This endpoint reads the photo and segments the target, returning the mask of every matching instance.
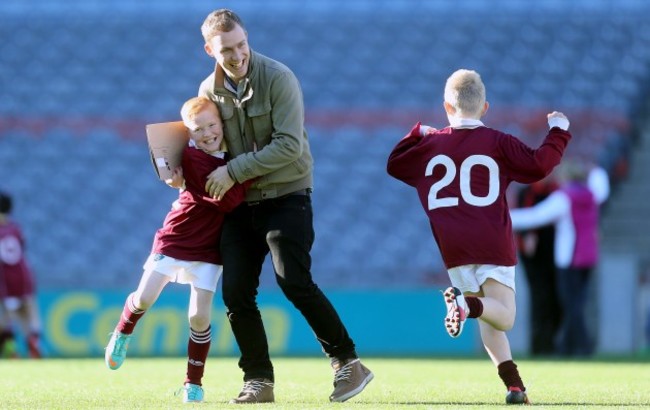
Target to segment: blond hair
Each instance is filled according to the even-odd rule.
[[[223,8],[214,11],[208,15],[202,24],[201,29],[202,34],[206,43],[219,33],[228,32],[232,31],[237,24],[245,31],[246,31],[243,23],[239,16],[231,10]]]
[[[181,108],[180,113],[183,120],[191,120],[195,118],[197,114],[203,111],[212,106],[219,112],[217,105],[208,98],[204,96],[200,96],[191,98],[185,102]]]
[[[444,101],[454,107],[459,115],[465,117],[479,117],[483,112],[486,100],[486,90],[479,74],[475,70],[460,69],[456,71],[447,79],[444,92]]]

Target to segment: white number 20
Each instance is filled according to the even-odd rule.
[[[497,200],[500,188],[498,164],[490,157],[483,155],[472,155],[463,161],[460,167],[460,173],[459,180],[461,197],[468,204],[481,207],[488,206]],[[431,186],[428,197],[428,209],[431,210],[438,208],[445,207],[457,206],[460,198],[454,197],[438,198],[438,192],[443,188],[447,186],[454,180],[457,171],[454,163],[452,159],[445,155],[437,155],[430,160],[426,167],[425,176],[432,176],[435,165],[441,165],[445,168],[445,172],[442,178]],[[475,166],[483,166],[487,168],[489,174],[488,191],[487,195],[482,197],[474,195],[471,190],[471,169]]]

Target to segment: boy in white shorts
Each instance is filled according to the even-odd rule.
[[[138,289],[127,297],[121,316],[106,349],[105,362],[110,369],[116,370],[123,364],[130,339],[138,321],[155,302],[163,289],[170,282],[190,284],[190,300],[188,312],[190,329],[187,370],[184,386],[183,402],[202,402],[204,395],[201,382],[211,340],[211,314],[213,297],[222,271],[219,243],[224,214],[243,202],[247,185],[236,184],[221,200],[214,199],[206,193],[204,187],[209,173],[219,166],[227,164],[221,119],[217,106],[207,98],[196,97],[186,101],[181,110],[182,119],[189,132],[190,140],[188,146],[184,148],[181,167],[175,170],[172,179],[166,181],[171,187],[181,187],[178,199],[174,202],[161,227],[155,234],[151,253],[143,266],[144,270]]]
[[[479,74],[470,70],[458,70],[447,79],[444,95],[444,107],[451,126],[438,130],[418,124],[397,145],[390,154],[387,169],[390,175],[416,188],[449,275],[452,285],[443,293],[448,310],[444,324],[451,337],[459,337],[467,318],[478,318],[481,337],[487,351],[507,389],[506,404],[529,404],[526,390],[512,357],[506,331],[512,328],[515,318],[515,301],[514,268],[517,262],[511,223],[505,193],[511,181],[530,183],[545,178],[560,161],[571,136],[568,131],[569,121],[562,113],[554,112],[547,116],[550,130],[540,148],[532,149],[515,137],[485,126],[480,119],[488,110],[485,88]]]

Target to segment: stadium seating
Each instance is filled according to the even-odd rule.
[[[446,125],[441,106],[443,81],[459,67],[477,69],[484,78],[492,107],[485,120],[488,125],[506,130],[533,144],[544,134],[546,113],[555,109],[568,112],[576,138],[569,152],[596,160],[612,172],[626,159],[634,110],[648,88],[650,60],[650,6],[632,1],[613,19],[608,8],[588,7],[586,12],[575,7],[557,11],[563,2],[546,2],[546,8],[528,10],[510,1],[501,13],[474,5],[476,12],[457,13],[434,1],[418,14],[407,1],[395,1],[389,12],[364,1],[346,8],[338,2],[317,2],[318,14],[280,4],[272,15],[253,3],[243,2],[241,12],[249,29],[252,48],[285,62],[300,77],[306,104],[306,116],[315,163],[315,218],[314,273],[322,287],[414,287],[437,280],[444,269],[414,192],[385,175],[385,159],[395,143],[418,119],[437,127]],[[0,48],[3,97],[0,101],[0,187],[16,195],[16,218],[23,223],[29,242],[29,255],[43,287],[135,287],[154,235],[176,193],[157,180],[150,165],[144,135],[145,123],[176,120],[181,102],[196,94],[198,84],[214,65],[203,52],[199,28],[205,11],[199,6],[181,11],[167,4],[144,19],[133,5],[118,18],[88,9],[84,14],[0,13]],[[265,285],[274,280],[267,273],[262,280]]]

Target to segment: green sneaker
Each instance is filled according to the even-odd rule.
[[[190,383],[185,383],[181,390],[183,393],[183,403],[188,403],[203,402],[204,398],[204,391],[202,387],[198,385]]]
[[[6,341],[3,349],[0,353],[0,358],[17,358],[19,357],[18,353],[15,338],[14,340],[13,338]]]
[[[108,368],[114,370],[118,369],[123,363],[126,357],[126,353],[128,348],[129,342],[132,336],[115,331],[114,331],[105,350],[105,362]]]

